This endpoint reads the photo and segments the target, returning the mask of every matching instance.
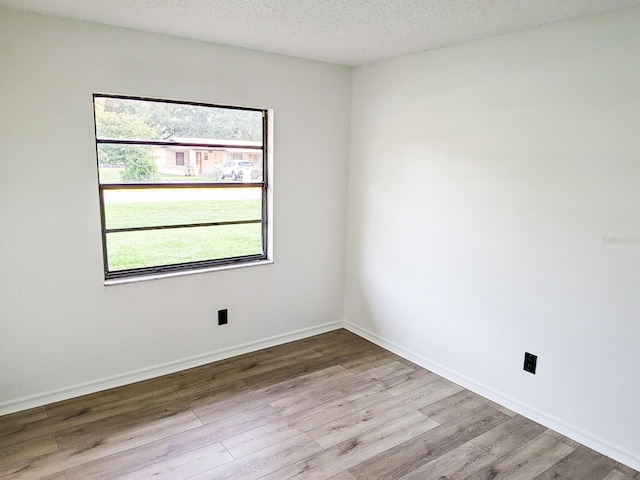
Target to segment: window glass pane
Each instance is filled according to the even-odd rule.
[[[221,226],[184,228],[112,233],[107,234],[108,267],[110,271],[168,265],[189,262],[202,261],[262,254],[262,224],[244,224]]]
[[[155,183],[230,182],[262,182],[262,149],[218,148],[205,149],[194,147],[98,144],[98,163],[100,183]],[[234,156],[239,159],[233,160]]]
[[[94,100],[97,138],[102,139],[157,141],[173,141],[187,143],[209,143],[210,141],[253,142],[257,145],[261,145],[263,136],[262,127],[262,111],[257,111],[146,100],[128,99],[96,96]]]
[[[212,188],[128,189],[104,190],[104,205],[106,228],[112,229],[140,227],[180,225],[213,222],[262,220],[262,193],[260,187],[254,188]]]

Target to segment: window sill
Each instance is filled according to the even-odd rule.
[[[263,265],[274,264],[273,260],[268,259],[232,265],[226,265],[201,269],[175,272],[151,275],[126,278],[113,279],[104,281],[104,285],[107,286],[135,283],[183,276],[200,274],[228,270]]]

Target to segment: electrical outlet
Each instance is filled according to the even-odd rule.
[[[228,309],[218,310],[218,325],[226,325],[228,322]]]
[[[527,352],[525,352],[524,365],[524,370],[533,374],[536,374],[537,356]]]

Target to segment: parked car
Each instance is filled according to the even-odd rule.
[[[221,169],[221,179],[230,178],[233,180],[243,180],[243,178],[248,178],[252,180],[257,180],[259,177],[259,173],[252,161],[234,161],[236,160],[225,163]]]

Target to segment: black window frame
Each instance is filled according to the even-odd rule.
[[[92,97],[92,105],[94,109],[94,134],[96,149],[96,165],[99,170],[99,145],[110,144],[122,145],[212,148],[247,149],[262,151],[262,181],[219,182],[131,183],[101,183],[98,169],[98,185],[101,221],[103,260],[105,281],[123,279],[132,279],[181,272],[186,272],[230,266],[241,266],[269,259],[268,218],[269,204],[268,186],[269,172],[268,167],[269,111],[266,109],[148,97],[117,94],[94,93]],[[98,139],[95,111],[95,98],[108,98],[156,102],[258,112],[262,113],[262,147],[249,144],[233,143],[228,144],[199,142],[159,141],[121,139]],[[250,220],[211,222],[204,223],[108,229],[106,223],[104,192],[110,190],[163,189],[229,189],[256,188],[261,187],[261,220]],[[217,226],[262,223],[261,233],[262,253],[258,254],[164,265],[109,271],[107,243],[107,234],[130,231],[157,230],[172,228],[187,228],[209,226]]]

